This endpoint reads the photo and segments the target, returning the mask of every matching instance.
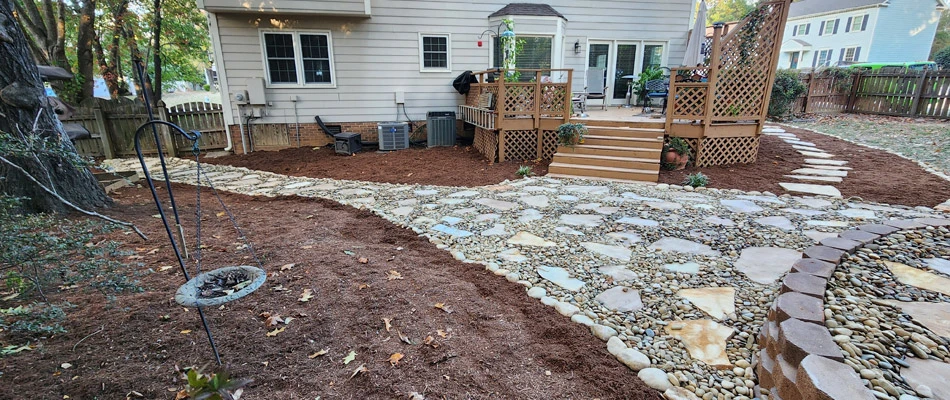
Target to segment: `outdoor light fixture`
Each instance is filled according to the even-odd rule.
[[[581,52],[581,46],[579,42],[579,40],[576,40],[574,46],[574,53],[576,54],[580,54]]]
[[[483,38],[486,33],[490,35],[493,33],[498,37],[504,37],[506,38],[515,37],[515,33],[507,28],[504,32],[501,32],[501,28],[506,26],[503,21],[495,28],[497,29],[493,31],[489,29],[482,32],[478,37],[477,46],[479,47],[483,47]]]

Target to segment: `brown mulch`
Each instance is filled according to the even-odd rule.
[[[332,149],[325,147],[314,150],[308,147],[287,149],[274,152],[256,152],[245,155],[234,155],[217,158],[207,158],[203,161],[213,164],[228,165],[288,175],[403,184],[419,184],[472,187],[497,184],[507,180],[519,179],[516,172],[521,165],[531,166],[534,175],[545,175],[550,161],[490,163],[472,146],[457,146],[455,147],[414,148],[390,152],[364,151],[351,156],[338,155]]]
[[[926,171],[914,162],[886,152],[858,145],[829,136],[806,130],[784,127],[785,130],[798,136],[800,140],[814,143],[818,148],[835,155],[834,159],[848,161],[847,166],[853,168],[843,182],[831,184],[840,190],[844,198],[857,197],[867,201],[899,205],[932,207],[946,201],[950,195],[950,183]],[[698,168],[692,167],[679,171],[661,171],[660,183],[681,184],[689,174],[700,172],[710,177],[709,187],[750,191],[768,191],[778,194],[786,193],[777,183],[782,182],[823,184],[819,182],[800,181],[782,177],[786,175],[792,175],[792,171],[803,167],[805,157],[779,138],[774,136],[762,135],[757,161],[751,164]]]
[[[584,328],[525,295],[523,287],[490,274],[478,265],[461,263],[412,232],[396,226],[364,210],[358,210],[329,201],[287,197],[267,199],[223,193],[223,200],[233,209],[263,260],[269,279],[257,292],[223,307],[205,310],[224,361],[234,376],[255,378],[244,397],[250,399],[405,399],[414,391],[430,399],[493,398],[516,399],[660,399],[659,394],[645,386],[631,371],[606,352],[605,344]],[[48,293],[53,302],[68,300],[76,306],[68,311],[67,333],[40,342],[40,348],[0,359],[0,398],[59,399],[121,399],[134,390],[148,399],[172,399],[184,385],[174,368],[214,364],[196,312],[175,304],[171,297],[184,280],[177,267],[161,271],[162,266],[177,265],[147,190],[138,187],[113,194],[118,204],[109,213],[115,217],[136,222],[151,239],[146,242],[123,232],[110,233],[106,238],[123,243],[122,249],[136,253],[127,261],[142,274],[143,293],[120,295],[111,303],[100,294],[76,290]],[[205,199],[203,224],[203,269],[254,263],[241,249],[228,219],[210,199]],[[194,187],[174,185],[186,231],[193,233]],[[265,326],[262,312],[295,318],[273,337],[265,335],[277,328]],[[405,355],[395,366],[386,361],[396,352]],[[307,289],[314,295],[307,303],[298,300]],[[343,358],[352,350],[358,355],[346,366]],[[392,330],[386,331],[383,318],[391,318]],[[369,371],[349,378],[362,365]],[[326,348],[326,355],[308,357]],[[412,344],[399,340],[402,333]]]

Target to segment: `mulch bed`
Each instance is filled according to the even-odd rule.
[[[834,159],[848,161],[847,166],[853,168],[842,183],[830,183],[841,191],[843,197],[857,197],[866,201],[913,206],[933,207],[947,200],[950,195],[950,183],[924,170],[917,163],[895,155],[855,144],[829,136],[806,130],[785,127],[787,131],[794,134],[804,141],[814,143],[818,148],[835,155]],[[784,175],[793,175],[792,171],[803,167],[805,157],[779,138],[763,134],[756,163],[702,168],[691,167],[680,171],[661,171],[660,183],[681,184],[688,174],[700,172],[710,177],[709,187],[750,191],[767,191],[779,194],[787,193],[777,183],[782,182],[823,184],[821,182],[801,181],[785,178]]]
[[[246,298],[206,312],[226,365],[236,377],[255,379],[244,395],[251,399],[355,399],[406,398],[414,391],[430,399],[493,398],[530,399],[576,398],[659,399],[659,394],[643,385],[634,373],[606,352],[605,344],[584,328],[525,295],[524,288],[492,275],[478,265],[461,263],[410,231],[398,227],[372,214],[328,201],[292,197],[256,198],[224,193],[223,199],[235,212],[270,274],[265,285]],[[133,390],[150,399],[172,399],[184,384],[174,368],[213,365],[213,359],[196,312],[178,305],[171,299],[183,279],[177,267],[161,269],[176,264],[147,190],[129,188],[113,195],[118,203],[108,214],[138,223],[151,239],[147,242],[119,231],[106,237],[124,243],[123,249],[136,253],[129,260],[135,271],[157,271],[140,276],[145,293],[121,295],[110,303],[101,294],[76,291],[49,293],[53,302],[68,300],[77,306],[68,311],[67,333],[42,341],[36,350],[0,359],[0,398],[59,399],[124,398]],[[204,201],[203,227],[204,269],[254,263],[240,246],[230,222],[212,201]],[[193,233],[194,188],[176,184],[176,196],[187,231]],[[294,318],[289,324],[267,327],[263,313]],[[405,354],[396,366],[387,361],[395,353]],[[358,355],[346,366],[343,359],[352,350]],[[306,302],[298,301],[307,289],[314,296]],[[349,378],[360,365],[369,371]],[[383,318],[391,319],[392,329],[387,332]],[[308,358],[326,348],[327,354]],[[412,344],[399,340],[402,333]],[[284,328],[273,337],[266,334]]]
[[[245,155],[237,155],[203,159],[208,163],[234,166],[295,176],[299,176],[407,184],[421,184],[471,187],[497,184],[507,180],[520,179],[515,173],[521,165],[531,166],[533,174],[542,175],[547,174],[547,166],[551,161],[490,163],[472,146],[417,148],[388,152],[366,151],[350,156],[339,155],[329,148],[294,148],[271,152],[256,152]]]

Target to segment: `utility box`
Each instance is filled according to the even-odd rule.
[[[335,151],[337,154],[352,155],[361,151],[361,135],[357,133],[347,132],[333,134]]]
[[[384,151],[407,149],[409,148],[409,127],[407,122],[382,122],[377,125],[378,130],[379,150]]]
[[[248,96],[248,103],[252,105],[264,105],[267,103],[265,91],[265,84],[263,78],[248,78],[246,81]]]
[[[451,111],[443,112],[427,112],[427,147],[448,146],[450,147],[456,145],[456,113]]]

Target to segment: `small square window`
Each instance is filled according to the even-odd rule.
[[[835,30],[836,22],[837,20],[833,19],[825,22],[824,25],[823,35],[830,35],[834,34]]]
[[[421,66],[423,71],[430,70],[446,71],[451,69],[450,58],[450,49],[449,47],[450,39],[448,35],[420,35],[420,50]]]
[[[803,25],[798,25],[797,30],[797,34],[795,35],[799,36],[806,35],[807,33],[808,24],[801,24]]]
[[[865,19],[869,16],[865,15],[860,15],[858,16],[853,18],[852,20],[852,24],[849,30],[853,32],[858,31],[863,31],[864,23]]]
[[[827,67],[831,65],[831,62],[833,50],[821,50],[818,54],[817,67]]]
[[[857,48],[855,47],[850,47],[852,48],[847,48],[843,50],[844,52],[842,59],[845,63],[846,62],[852,63],[858,61],[856,60]]]

